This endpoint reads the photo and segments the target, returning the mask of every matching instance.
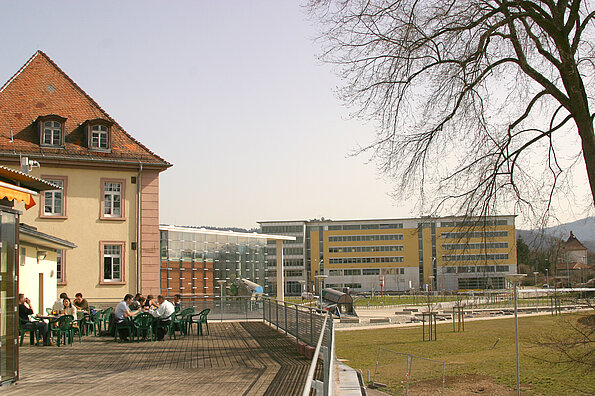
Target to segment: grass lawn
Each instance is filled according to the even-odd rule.
[[[365,381],[368,369],[373,376],[379,347],[446,362],[447,388],[459,379],[471,374],[483,378],[487,376],[494,384],[514,390],[516,385],[514,318],[469,322],[465,323],[465,332],[453,333],[452,322],[437,325],[437,341],[422,341],[422,327],[390,328],[371,330],[336,331],[336,354],[338,359],[347,359],[347,364],[363,371]],[[560,317],[542,316],[519,318],[521,380],[523,393],[548,395],[595,394],[595,376],[592,371],[581,370],[567,364],[549,364],[533,357],[551,356],[553,352],[532,342],[538,337],[545,337],[549,334],[569,331],[563,321],[575,321],[582,315],[576,314],[567,314]],[[385,391],[400,395],[405,377],[407,359],[383,351],[381,357],[380,374],[375,381],[389,385]],[[416,359],[412,371],[413,380],[441,379],[442,366]],[[498,339],[500,339],[495,348],[491,349]]]

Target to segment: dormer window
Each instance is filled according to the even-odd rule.
[[[43,147],[47,147],[60,148],[64,146],[64,127],[66,119],[57,115],[50,115],[42,116],[37,119],[39,127],[39,131],[40,145]]]
[[[111,130],[112,122],[104,119],[87,120],[84,124],[87,141],[87,145],[90,150],[110,152],[111,148]]]
[[[43,123],[43,145],[54,146],[59,146],[61,142],[62,123],[55,121],[47,121]]]
[[[108,145],[109,129],[107,126],[101,125],[93,125],[91,128],[91,148],[96,149],[108,149],[109,147]]]

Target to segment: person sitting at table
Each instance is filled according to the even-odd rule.
[[[183,309],[181,299],[181,295],[179,294],[175,294],[174,297],[174,305],[177,310],[180,311]]]
[[[146,299],[145,297],[141,296],[138,299],[138,305],[139,309],[143,309],[148,310],[148,309],[149,308],[144,306]]]
[[[54,345],[49,338],[50,334],[48,324],[43,321],[30,321],[29,316],[34,314],[29,299],[25,298],[24,294],[19,294],[19,317],[23,322],[22,326],[26,329],[30,331],[34,331],[39,330],[41,335],[43,338],[43,344],[46,346]]]
[[[141,293],[137,293],[133,299],[133,300],[129,306],[130,309],[134,311],[142,307],[142,305],[139,301],[141,297],[142,299],[142,295]]]
[[[114,314],[116,323],[122,323],[126,321],[131,321],[134,316],[141,312],[141,308],[135,311],[130,310],[129,306],[132,301],[133,297],[131,294],[126,294],[123,300],[115,307]],[[123,341],[127,341],[129,335],[124,328],[120,328],[120,337]]]
[[[68,298],[67,293],[63,292],[62,292],[59,297],[54,303],[52,309],[52,311],[61,312],[64,308],[63,304],[63,300],[64,298]]]
[[[64,308],[59,312],[65,315],[72,315],[75,321],[77,318],[77,308],[72,304],[71,300],[67,297],[63,299],[63,304]]]
[[[79,310],[89,313],[90,312],[90,308],[88,303],[86,299],[84,299],[82,293],[78,292],[75,296],[75,300],[73,301],[73,305]]]
[[[153,324],[153,328],[156,332],[156,336],[157,340],[163,340],[166,330],[165,326],[170,323],[170,316],[175,312],[175,308],[173,304],[167,300],[161,294],[157,298],[157,309],[150,312],[154,317]],[[160,321],[161,326],[157,327],[157,326]]]
[[[143,307],[148,307],[150,310],[150,308],[158,306],[155,302],[154,299],[153,295],[148,295],[143,305]]]

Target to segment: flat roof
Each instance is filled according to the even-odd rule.
[[[444,216],[425,216],[421,217],[395,218],[357,219],[326,219],[294,220],[275,220],[257,221],[258,224],[273,223],[343,223],[384,222],[410,221],[413,220],[435,220],[464,219],[476,220],[479,219],[488,219],[508,217],[514,217],[518,216],[509,214],[507,215],[471,216],[460,215]]]
[[[277,235],[253,233],[248,233],[229,231],[206,229],[207,228],[184,227],[180,226],[160,225],[159,228],[162,231],[169,231],[188,232],[205,234],[225,236],[235,236],[240,237],[255,238],[271,240],[278,240],[295,241],[296,237],[293,236]]]

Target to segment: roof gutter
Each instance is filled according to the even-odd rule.
[[[160,163],[137,161],[133,159],[129,161],[116,159],[100,159],[92,157],[75,158],[68,156],[52,155],[48,155],[41,153],[16,153],[1,152],[0,156],[10,156],[16,158],[25,155],[31,158],[39,158],[61,160],[68,160],[80,162],[106,163],[115,164],[125,164],[133,166],[137,164],[144,165],[151,167],[152,166],[160,168],[167,168],[174,165],[168,162]]]

